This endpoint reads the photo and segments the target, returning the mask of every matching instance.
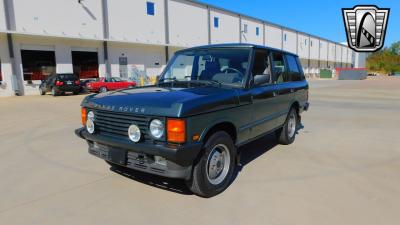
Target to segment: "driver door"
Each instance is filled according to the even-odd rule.
[[[253,138],[264,134],[272,130],[276,127],[276,120],[277,104],[276,100],[277,90],[276,85],[273,84],[272,79],[270,53],[267,49],[256,49],[255,51],[253,67],[251,73],[252,80],[251,84],[251,92],[252,110],[251,135]],[[257,75],[269,75],[269,80],[257,85],[254,82],[254,77]]]

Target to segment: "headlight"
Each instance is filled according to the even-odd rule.
[[[93,122],[94,120],[95,115],[94,115],[93,111],[89,111],[87,115],[87,118],[92,120]]]
[[[152,136],[158,139],[162,137],[164,134],[164,126],[163,122],[157,119],[155,119],[151,121],[150,126],[150,132]]]
[[[95,126],[93,120],[89,118],[88,118],[86,122],[86,130],[91,134],[93,134],[95,130]]]
[[[133,125],[130,126],[128,130],[128,135],[130,140],[134,142],[138,142],[139,141],[141,137],[141,133],[139,128],[138,126],[133,124]]]

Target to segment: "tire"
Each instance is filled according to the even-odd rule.
[[[39,89],[40,95],[45,95],[46,93],[46,91],[42,88],[44,87],[40,87]]]
[[[234,173],[235,168],[236,148],[231,137],[225,131],[219,131],[210,136],[203,147],[203,152],[194,165],[191,178],[185,182],[187,186],[195,195],[207,198],[212,197],[224,191],[231,183]],[[225,165],[229,163],[229,166]]]
[[[101,87],[99,90],[100,93],[104,93],[107,92],[107,88],[105,87]]]
[[[287,116],[286,120],[282,128],[278,130],[278,141],[280,144],[287,145],[291,144],[294,142],[298,126],[298,115],[296,109],[292,107],[289,112]]]
[[[54,87],[51,89],[51,94],[54,96],[58,96],[59,94]]]

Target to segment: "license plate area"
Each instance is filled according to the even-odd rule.
[[[89,151],[90,153],[98,157],[116,164],[124,165],[126,164],[127,156],[127,150],[112,147],[104,145],[95,142],[90,146]]]

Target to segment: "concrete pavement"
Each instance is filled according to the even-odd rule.
[[[384,80],[346,81],[310,81],[310,97],[311,105],[310,111],[303,114],[304,129],[300,130],[295,143],[289,146],[276,145],[271,135],[244,147],[242,159],[244,166],[231,186],[222,194],[210,199],[202,199],[191,194],[179,180],[164,179],[128,170],[114,171],[103,161],[88,154],[86,143],[74,135],[73,130],[80,126],[80,102],[83,96],[33,96],[0,98],[0,224],[23,225],[154,224],[211,224],[316,225],[374,225],[378,224],[395,225],[400,221],[400,135],[400,79],[393,78]]]

